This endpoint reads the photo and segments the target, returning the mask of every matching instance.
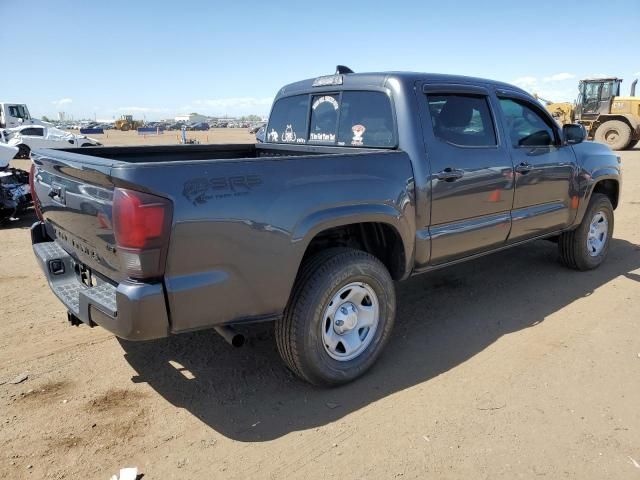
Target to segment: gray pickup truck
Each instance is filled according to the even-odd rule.
[[[144,340],[211,327],[236,344],[235,324],[274,320],[277,346],[289,369],[316,385],[337,385],[358,377],[373,364],[390,336],[396,311],[394,281],[542,238],[556,240],[562,262],[577,270],[593,269],[606,259],[621,187],[621,160],[604,145],[584,141],[585,133],[580,125],[559,126],[532,96],[512,85],[483,79],[420,73],[354,73],[341,66],[335,74],[286,85],[277,93],[262,142],[258,144],[72,148],[34,151],[31,182],[40,221],[31,227],[33,249],[54,293],[67,306],[71,324],[99,325],[125,339]]]

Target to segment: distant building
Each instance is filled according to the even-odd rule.
[[[205,122],[207,121],[207,117],[203,115],[197,114],[192,114],[194,113],[191,114],[179,115],[175,117],[175,121],[178,122],[194,123],[201,122]]]
[[[64,112],[58,112],[58,120],[61,121],[66,121],[66,113]]]

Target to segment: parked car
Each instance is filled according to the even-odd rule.
[[[187,127],[187,130],[194,131],[208,131],[210,128],[209,124],[205,122],[198,122]]]
[[[16,158],[29,158],[31,150],[35,148],[56,148],[98,146],[102,144],[89,136],[82,135],[78,135],[67,132],[54,127],[47,127],[36,125],[26,125],[24,126],[8,129],[0,130],[0,141],[19,149]]]
[[[563,264],[580,271],[601,266],[609,251],[621,183],[620,159],[605,145],[585,141],[585,129],[577,124],[561,127],[527,91],[505,83],[459,76],[396,72],[359,74],[340,68],[335,75],[300,81],[278,91],[266,130],[264,144],[115,147],[88,149],[44,150],[34,152],[33,191],[42,218],[31,230],[34,252],[54,292],[67,307],[71,324],[100,325],[123,339],[142,340],[213,327],[233,344],[243,339],[231,325],[274,320],[277,347],[286,364],[298,376],[317,385],[338,385],[359,377],[376,362],[391,334],[396,312],[395,281],[539,239],[556,240]]]
[[[249,133],[251,134],[255,134],[262,128],[267,124],[264,122],[260,122],[262,123],[257,123],[249,127]]]

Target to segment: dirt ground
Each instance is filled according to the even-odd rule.
[[[105,130],[105,133],[101,135],[86,135],[97,140],[105,145],[159,145],[176,144],[180,143],[181,131],[167,131],[158,135],[140,135],[133,131],[124,132],[113,130]],[[191,131],[187,132],[187,138],[196,140],[203,144],[208,143],[251,143],[255,142],[255,134],[249,134],[247,128],[214,128],[207,131]],[[78,131],[69,131],[72,133],[78,134]]]
[[[99,328],[68,327],[63,306],[51,293],[31,251],[28,228],[33,218],[26,218],[0,230],[0,479],[107,479],[121,467],[136,466],[146,479],[297,479],[415,479],[514,479],[519,478],[640,479],[640,148],[622,153],[625,174],[622,201],[616,212],[615,232],[607,262],[599,270],[580,274],[559,265],[555,245],[545,240],[397,284],[398,314],[395,331],[382,358],[364,378],[342,388],[327,390],[312,387],[292,377],[278,357],[270,324],[248,329],[248,345],[235,350],[211,330],[145,343],[124,343]],[[147,142],[129,134],[110,134],[108,143]],[[228,141],[227,135],[250,136],[244,131],[210,132],[210,141]],[[21,374],[29,377],[13,385]]]

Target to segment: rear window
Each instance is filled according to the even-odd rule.
[[[287,97],[280,100],[274,105],[267,130],[267,143],[306,143],[324,145],[382,148],[394,148],[397,142],[390,98],[384,92],[360,91],[345,91],[340,93],[328,93]],[[304,113],[300,112],[304,105]],[[307,117],[309,121],[307,130]]]

